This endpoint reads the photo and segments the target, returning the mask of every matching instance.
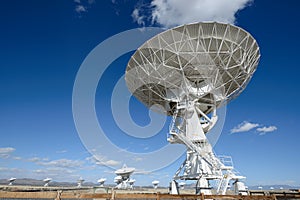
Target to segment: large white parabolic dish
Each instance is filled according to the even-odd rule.
[[[163,107],[166,114],[171,115],[175,112],[177,103],[188,101],[193,101],[203,113],[208,114],[213,110],[213,107],[218,107],[238,96],[246,87],[257,67],[260,57],[260,53],[258,45],[253,37],[246,31],[234,25],[211,22],[207,23],[202,22],[184,25],[170,29],[159,34],[144,43],[132,56],[127,66],[125,79],[127,86],[136,98],[150,108],[154,105],[159,105]]]

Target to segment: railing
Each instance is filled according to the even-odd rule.
[[[206,195],[202,194],[198,195],[188,194],[174,195],[163,193],[118,193],[117,191],[113,191],[106,193],[91,193],[76,191],[64,191],[60,190],[58,191],[47,191],[25,192],[18,192],[4,191],[0,191],[0,199],[53,199],[57,200],[66,199],[109,199],[113,200],[124,199],[154,199],[158,200],[169,199],[199,199],[203,200],[208,199],[233,199],[246,200],[250,199],[259,200],[275,200],[280,199],[284,196],[284,199],[300,199],[300,193],[294,194],[290,194],[289,196],[281,194],[263,195]]]

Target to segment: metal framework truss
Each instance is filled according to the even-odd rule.
[[[181,143],[187,147],[187,158],[175,174],[172,188],[176,187],[175,179],[197,180],[197,186],[206,194],[210,194],[209,180],[218,180],[217,193],[225,194],[230,180],[234,180],[238,191],[244,190],[245,186],[238,180],[245,177],[235,175],[232,166],[228,166],[215,155],[205,135],[217,123],[216,109],[236,97],[245,89],[257,67],[260,56],[259,48],[254,38],[246,31],[236,26],[213,22],[215,23],[198,23],[183,25],[161,33],[144,43],[134,54],[129,61],[126,71],[126,83],[133,95],[148,107],[173,116],[168,139],[169,143]]]
[[[174,108],[175,102],[180,102],[185,99],[198,101],[200,110],[207,114],[212,111],[212,105],[221,106],[224,101],[227,102],[240,94],[247,85],[256,69],[260,56],[259,48],[254,38],[246,31],[236,26],[213,22],[215,23],[197,23],[180,26],[161,33],[146,42],[134,53],[129,62],[126,71],[126,82],[129,89],[136,97],[148,107],[155,105],[162,106],[168,115],[172,115],[175,110]]]

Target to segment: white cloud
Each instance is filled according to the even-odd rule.
[[[38,162],[42,160],[38,157],[31,157],[33,158],[29,158],[28,161],[31,162]]]
[[[58,168],[56,167],[48,167],[50,168],[43,169],[39,169],[33,170],[33,172],[39,174],[44,174],[42,175],[46,174],[51,176],[55,175],[70,174],[74,173],[74,170],[67,169],[63,169],[59,167]]]
[[[85,8],[83,5],[78,5],[75,7],[75,11],[78,13],[87,12],[86,6]]]
[[[34,157],[27,159],[27,161],[36,163],[44,161],[48,161],[50,159],[46,158]]]
[[[10,156],[16,149],[11,147],[2,147],[4,148],[0,148],[0,158],[9,158]]]
[[[154,173],[152,171],[138,170],[136,170],[134,174],[139,175],[148,175]]]
[[[56,151],[56,153],[62,153],[60,154],[65,153],[68,151],[66,150],[58,150],[60,151]]]
[[[80,167],[85,163],[82,161],[78,160],[62,159],[57,159],[59,160],[54,160],[46,162],[38,162],[38,164],[45,166],[59,167],[62,168],[76,168]]]
[[[260,131],[260,135],[263,135],[267,133],[272,132],[278,129],[277,128],[276,126],[267,126],[269,127],[265,126],[264,127],[260,127],[256,129],[259,133]]]
[[[134,22],[138,23],[138,25],[145,26],[144,16],[141,14],[139,9],[137,8],[135,8],[131,15],[134,20]]]
[[[246,132],[251,130],[255,128],[256,128],[256,131],[259,132],[259,135],[263,135],[267,133],[272,132],[278,129],[277,128],[276,126],[267,126],[261,125],[257,123],[253,123],[246,121],[243,122],[229,131],[232,133]]]
[[[236,20],[235,15],[239,10],[241,10],[250,4],[253,0],[192,0],[152,0],[150,4],[146,5],[138,6],[133,12],[132,16],[135,21],[139,24],[144,24],[138,21],[151,18],[152,24],[156,22],[156,23],[160,24],[165,27],[172,27],[178,25],[195,22],[202,21],[215,21],[234,24]],[[146,15],[150,15],[147,18]],[[138,9],[138,11],[135,10]]]
[[[88,4],[94,4],[95,2],[95,0],[88,0]]]
[[[138,157],[136,156],[132,158],[134,161],[139,162],[137,161],[142,161],[145,160],[141,157]]]
[[[75,10],[76,12],[80,14],[86,12],[88,12],[88,7],[89,9],[91,5],[95,3],[95,0],[74,0],[75,5],[76,3]]]
[[[114,160],[108,160],[104,161],[100,161],[95,163],[99,165],[112,166],[116,166],[122,164],[118,161]]]
[[[260,125],[256,123],[252,123],[250,122],[245,121],[243,122],[229,131],[232,133],[246,132],[252,130],[252,129],[257,127]]]
[[[52,180],[57,181],[66,181],[75,182],[78,176],[79,175],[77,175],[79,171],[75,169],[71,169],[56,167],[48,167],[46,168],[42,168],[33,170],[28,173],[30,173],[32,178],[39,179],[43,179],[47,177],[52,178]]]
[[[15,151],[15,148],[9,147],[3,147],[5,148],[0,148],[0,154],[9,154]]]
[[[87,159],[86,160],[97,165],[110,166],[116,166],[121,164],[121,162],[114,160],[108,159],[104,156],[100,155],[94,155],[90,157],[85,158]]]
[[[23,172],[23,170],[18,168],[12,168],[0,167],[0,172],[4,173],[5,172],[11,172],[15,173],[19,172]]]
[[[45,173],[45,170],[39,169],[35,170],[32,171],[35,173]]]

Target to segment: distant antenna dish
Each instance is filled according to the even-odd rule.
[[[213,22],[215,23],[197,23],[184,25],[170,29],[157,35],[146,42],[134,53],[127,65],[125,79],[128,87],[132,94],[149,108],[173,117],[169,131],[168,142],[184,144],[187,148],[187,158],[175,174],[172,192],[178,193],[176,180],[197,180],[197,192],[211,195],[210,180],[217,180],[217,194],[225,194],[229,181],[236,181],[237,175],[233,171],[232,161],[229,166],[214,154],[206,135],[214,126],[218,119],[216,110],[236,97],[245,89],[257,67],[260,56],[259,48],[254,38],[246,31],[236,26]],[[245,188],[239,181],[238,188]],[[228,156],[224,159],[232,160]]]
[[[114,182],[118,184],[122,182],[122,176],[117,176],[114,178]]]
[[[17,179],[13,177],[9,179],[8,180],[9,184],[7,185],[13,185],[13,182]]]
[[[127,182],[131,185],[133,185],[134,184],[136,180],[134,179],[132,179]]]
[[[153,188],[156,189],[157,189],[158,185],[159,185],[159,181],[157,180],[153,180],[155,181],[152,181]]]
[[[101,178],[97,181],[100,185],[100,187],[104,187],[104,184],[106,180],[106,178]]]
[[[120,176],[124,179],[128,178],[135,170],[135,168],[128,167],[124,164],[122,168],[115,171],[115,175],[116,174]]]
[[[130,190],[131,189],[133,189],[133,186],[136,181],[135,179],[130,179],[128,182]]]
[[[114,182],[117,184],[117,188],[119,189],[123,189],[132,188],[132,186],[133,185],[128,185],[130,181],[130,177],[131,175],[135,170],[135,168],[128,167],[124,164],[122,168],[115,171],[115,174],[118,176],[114,178]],[[135,182],[131,183],[133,184]]]
[[[44,182],[44,187],[48,187],[50,182],[52,181],[52,178],[46,178],[42,181]]]
[[[78,188],[82,187],[83,183],[85,180],[81,177],[80,177],[77,182],[77,187],[80,187]]]

